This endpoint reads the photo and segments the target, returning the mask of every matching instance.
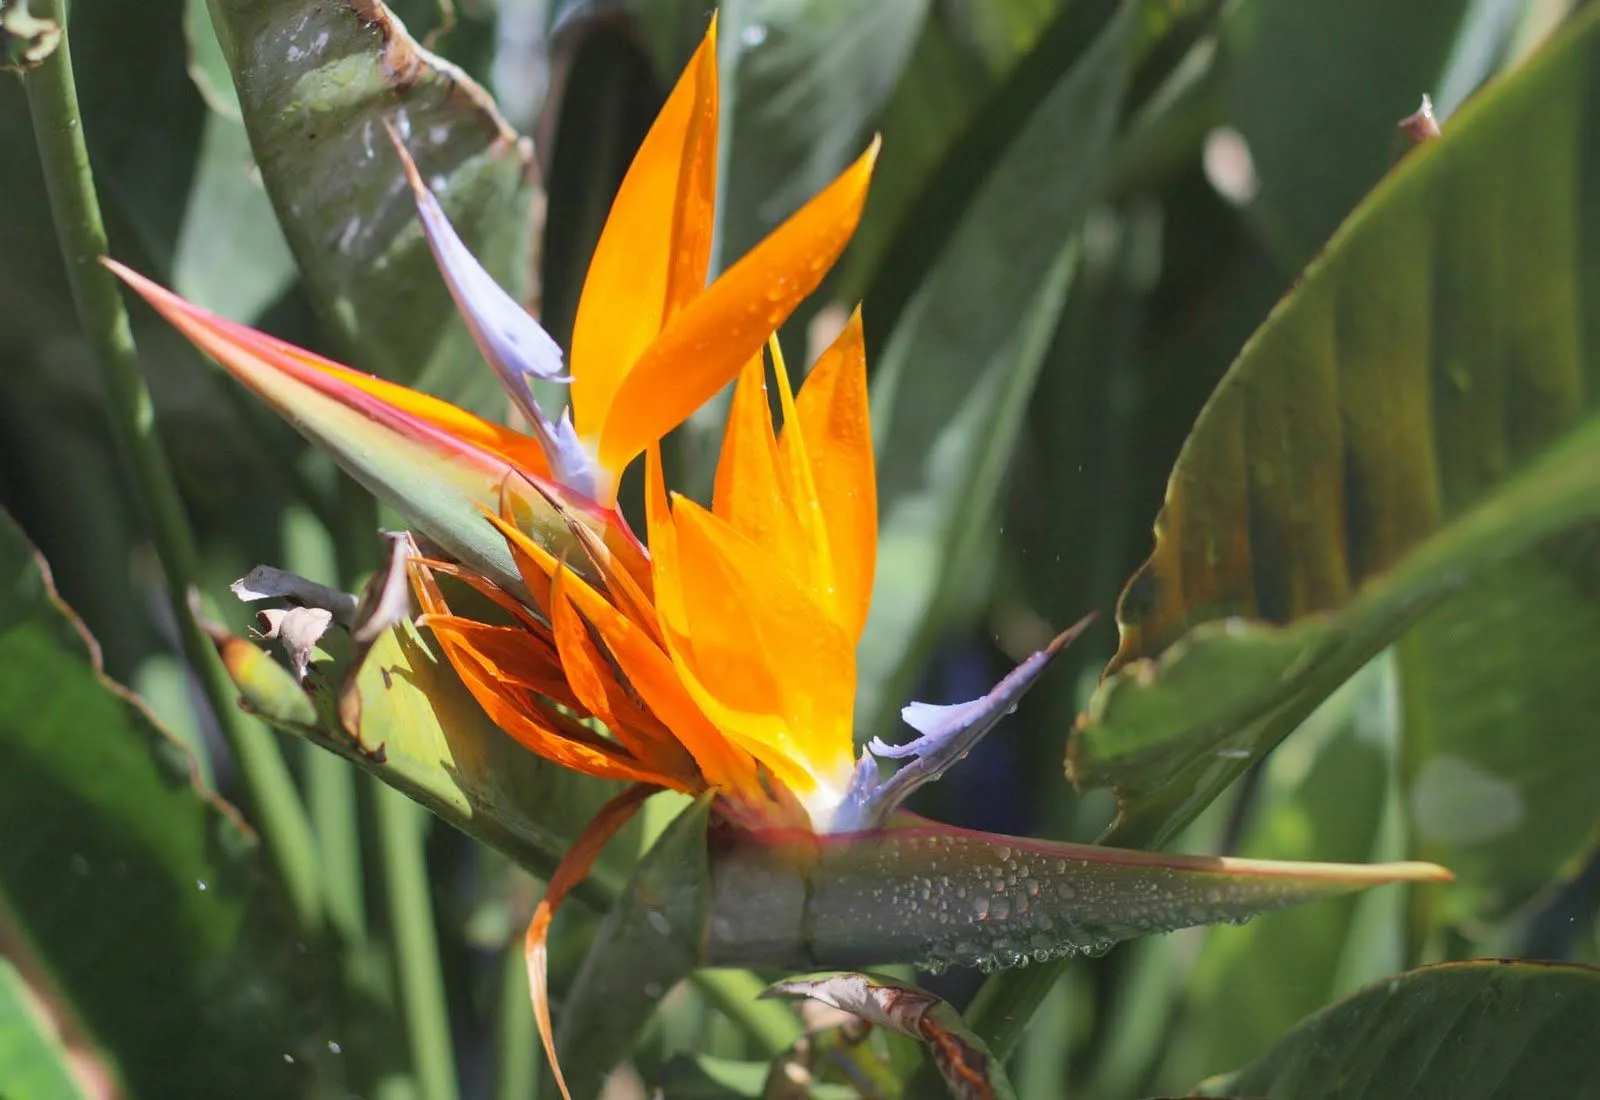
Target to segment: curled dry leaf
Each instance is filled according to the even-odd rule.
[[[315,647],[333,622],[333,614],[324,608],[293,607],[267,609],[257,613],[261,628],[258,633],[261,638],[277,640],[283,648],[297,680],[304,681]]]
[[[52,55],[60,43],[61,27],[54,21],[37,17],[30,13],[26,0],[0,0],[0,69],[21,73],[33,68]]]
[[[884,977],[855,972],[839,972],[801,977],[773,984],[764,996],[804,997],[827,1004],[924,1043],[934,1064],[957,1100],[1012,1100],[1016,1095],[1001,1065],[980,1038],[965,1027],[958,1012],[944,1000],[915,986]]]

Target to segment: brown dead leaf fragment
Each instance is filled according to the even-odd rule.
[[[27,0],[0,0],[0,69],[21,74],[37,66],[53,54],[59,45],[61,37],[61,27],[54,21],[34,16],[29,10]]]
[[[1417,111],[1399,121],[1397,125],[1418,145],[1441,136],[1441,129],[1433,111],[1433,107],[1430,96],[1424,94]]]
[[[851,1013],[871,1023],[923,1042],[940,1074],[957,1100],[1015,1100],[1015,1094],[1002,1066],[979,1037],[968,1029],[954,1008],[939,997],[913,986],[880,976],[856,972],[841,972],[807,976],[780,982],[769,987],[764,996],[805,997]]]

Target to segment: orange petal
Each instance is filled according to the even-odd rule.
[[[781,568],[798,578],[805,578],[810,572],[807,549],[790,503],[790,488],[779,461],[779,452],[768,401],[763,360],[757,355],[744,369],[734,392],[717,467],[713,496],[713,513],[753,541],[771,550],[775,568]]]
[[[675,311],[704,286],[709,259],[714,209],[718,99],[715,20],[636,154],[613,203],[586,276],[574,325],[572,355],[572,402],[577,430],[585,439],[598,436],[623,381]]]
[[[829,544],[839,616],[851,638],[859,640],[871,603],[876,561],[878,522],[874,454],[869,413],[867,377],[861,313],[858,306],[836,340],[823,352],[807,377],[797,399],[794,425],[800,429]]]
[[[619,473],[631,460],[681,422],[732,379],[795,308],[817,286],[853,233],[861,212],[878,146],[877,141],[847,170],[675,315],[618,385],[600,432],[598,456],[602,468]],[[575,352],[575,370],[582,369]]]
[[[678,497],[673,504],[678,573],[694,675],[729,711],[781,720],[728,729],[759,741],[744,746],[775,771],[788,771],[791,761],[803,767],[817,784],[841,791],[853,764],[852,722],[856,672],[853,644],[827,610],[793,579],[770,568],[767,552],[694,503]],[[809,791],[795,790],[804,801]],[[662,623],[672,630],[665,612]]]
[[[592,623],[633,689],[690,754],[708,785],[745,797],[760,787],[753,759],[726,740],[698,708],[684,688],[670,659],[639,626],[620,613],[583,580],[568,572],[565,589],[578,609]]]
[[[449,576],[473,588],[477,593],[495,604],[514,618],[525,628],[537,634],[548,631],[547,624],[540,622],[525,605],[511,596],[488,579],[457,563],[425,558],[417,558],[412,561],[412,565],[426,568],[429,572]]]
[[[411,568],[412,583],[435,637],[462,681],[493,722],[516,741],[553,763],[602,778],[630,781],[657,782],[658,776],[634,762],[621,748],[555,710],[540,706],[516,681],[520,676],[536,680],[539,676],[536,640],[509,628],[492,627],[451,616],[438,586],[425,568]],[[541,693],[560,699],[571,694],[555,669],[557,680]]]
[[[540,1036],[553,1074],[565,1100],[572,1099],[560,1067],[555,1049],[548,991],[547,938],[551,922],[565,895],[586,877],[606,845],[633,817],[644,801],[655,792],[655,788],[641,784],[631,787],[609,800],[589,823],[568,851],[547,883],[545,894],[534,911],[525,934],[525,955],[531,1000]]]
[[[779,449],[780,457],[790,490],[789,503],[794,519],[798,553],[806,568],[795,576],[825,608],[835,611],[837,595],[830,547],[803,432],[785,431]],[[785,425],[796,423],[798,419],[793,391],[778,339],[774,335],[770,344],[774,361],[782,416]]]

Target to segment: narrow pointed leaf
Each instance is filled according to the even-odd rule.
[[[982,1040],[966,1027],[959,1013],[945,1000],[909,984],[870,974],[848,972],[803,976],[775,983],[767,995],[808,998],[827,1004],[926,1044],[930,1056],[955,1100],[1015,1100],[1016,1094],[1005,1072],[1003,1063],[994,1057]]]
[[[360,366],[407,384],[421,386],[488,415],[505,408],[491,373],[459,369],[475,358],[471,338],[458,317],[419,226],[412,200],[385,137],[385,122],[396,124],[466,245],[496,280],[520,300],[525,295],[533,218],[531,153],[495,110],[488,94],[459,69],[422,48],[382,0],[327,3],[299,0],[211,0],[213,21],[232,75],[255,160],[313,302]]]
[[[117,1094],[157,1097],[202,1094],[245,1098],[301,1095],[327,1071],[323,1011],[337,996],[324,982],[331,972],[308,930],[292,927],[289,905],[238,811],[198,785],[193,757],[154,720],[145,704],[103,675],[98,647],[54,591],[49,572],[8,516],[0,514],[0,837],[0,911],[4,911],[5,949],[106,1067]],[[19,1082],[0,1070],[0,1091],[10,1095]]]
[[[1525,67],[1465,105],[1437,139],[1415,150],[1357,210],[1241,354],[1197,422],[1172,474],[1151,560],[1131,580],[1118,607],[1123,644],[1070,749],[1071,772],[1080,788],[1114,786],[1123,813],[1112,843],[1162,844],[1368,659],[1433,610],[1401,647],[1407,729],[1428,731],[1408,755],[1410,808],[1423,854],[1465,873],[1455,898],[1473,910],[1525,896],[1587,843],[1600,790],[1600,749],[1567,731],[1600,703],[1585,644],[1600,627],[1589,592],[1586,550],[1600,512],[1600,424],[1593,317],[1600,277],[1582,245],[1600,218],[1588,132],[1600,101],[1589,75],[1600,52],[1600,18],[1590,10]],[[1526,163],[1545,164],[1536,194],[1518,189]]]
[[[925,824],[875,834],[801,839],[762,835],[753,842],[730,839],[714,853],[706,956],[708,964],[796,968],[911,963],[933,970],[954,964],[992,969],[1084,953],[1102,953],[1119,941],[1199,925],[1245,920],[1260,913],[1397,881],[1445,881],[1449,873],[1430,864],[1357,865],[1273,862],[1168,855],[998,836]]]
[[[1594,1043],[1594,1022],[1600,1015],[1600,971],[1591,967],[1496,960],[1479,960],[1424,968],[1377,983],[1305,1019],[1251,1065],[1201,1087],[1202,1095],[1294,1097],[1301,1100],[1386,1100],[1400,1090],[1413,1100],[1491,1100],[1503,1097],[1594,1097],[1600,1071]]]

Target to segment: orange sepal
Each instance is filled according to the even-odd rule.
[[[691,757],[656,718],[638,700],[619,677],[620,672],[596,642],[587,623],[568,598],[566,588],[571,572],[558,568],[551,581],[551,608],[552,630],[566,681],[585,711],[600,719],[633,756],[663,778],[674,777],[668,785],[684,791],[698,788],[698,773]]]
[[[716,472],[713,493],[713,514],[771,552],[775,566],[800,579],[809,575],[808,553],[790,501],[790,485],[781,467],[778,445],[767,395],[765,366],[759,354],[742,370],[731,403]]]

